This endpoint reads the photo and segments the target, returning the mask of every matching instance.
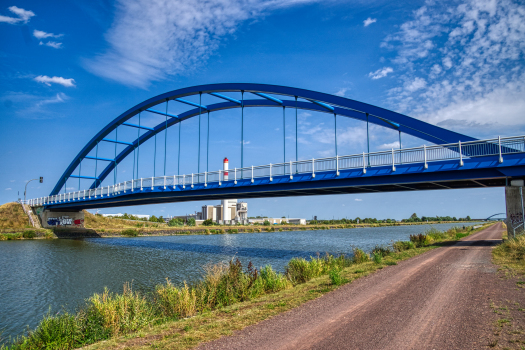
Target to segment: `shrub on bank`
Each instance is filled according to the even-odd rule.
[[[397,241],[393,243],[393,248],[395,252],[402,252],[410,249],[414,249],[415,247],[414,243],[411,241]]]
[[[185,282],[184,287],[178,288],[172,285],[168,278],[166,284],[157,286],[155,294],[156,301],[160,311],[163,315],[170,318],[175,317],[184,317],[193,316],[196,312],[197,297],[194,289],[190,288]]]
[[[370,258],[368,254],[367,254],[362,250],[358,248],[353,248],[353,252],[354,256],[353,258],[353,262],[357,264],[366,262],[370,260]]]
[[[36,231],[31,230],[28,230],[24,231],[22,235],[24,239],[25,238],[28,239],[32,239],[36,237],[37,236],[35,232]]]
[[[122,235],[130,237],[137,237],[139,232],[133,229],[126,229],[121,232],[121,236]]]
[[[341,272],[339,269],[335,268],[334,268],[328,272],[329,277],[332,285],[336,285],[337,286],[341,285],[347,281],[341,276]]]
[[[336,257],[328,254],[324,257],[311,258],[309,261],[303,258],[294,258],[290,260],[285,269],[285,275],[294,285],[306,282],[314,278],[327,273],[333,269],[342,269],[352,264],[352,260],[347,258],[343,255]]]

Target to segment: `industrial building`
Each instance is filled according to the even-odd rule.
[[[205,220],[211,219],[213,222],[221,224],[234,224],[238,223],[243,224],[248,224],[248,214],[247,216],[248,204],[245,202],[238,202],[237,199],[228,199],[226,200],[222,200],[220,205],[206,205],[202,206],[202,211],[187,215],[181,216],[175,216],[171,218],[180,218],[186,221],[190,218],[194,218],[198,224]],[[223,178],[226,182],[229,176],[228,167],[228,159],[224,157],[223,164]]]
[[[175,219],[179,218],[186,222],[190,218],[195,218],[197,225],[202,223],[205,220],[211,219],[214,222],[220,224],[234,224],[238,223],[243,224],[248,224],[247,212],[248,208],[248,204],[245,202],[237,202],[237,199],[230,199],[228,200],[222,200],[221,204],[215,205],[204,205],[201,212],[196,212],[192,214],[177,216],[172,216],[166,219],[168,221],[175,218]]]

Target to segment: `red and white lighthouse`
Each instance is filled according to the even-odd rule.
[[[228,160],[226,156],[223,161],[223,169],[224,173],[223,180],[226,181],[228,180]]]

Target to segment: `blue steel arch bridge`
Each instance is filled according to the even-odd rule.
[[[215,199],[272,197],[356,193],[367,193],[489,187],[505,186],[511,179],[522,179],[525,175],[525,136],[519,136],[481,140],[433,125],[399,113],[343,97],[297,88],[274,85],[246,83],[225,83],[194,86],[171,91],[151,98],[129,109],[117,117],[93,137],[72,161],[57,182],[49,196],[30,200],[31,205],[42,206],[50,210],[75,211],[83,209]],[[281,163],[244,166],[244,110],[253,107],[282,108],[283,122],[287,111],[297,119],[298,109],[324,113],[333,120],[335,157],[300,160],[295,146],[295,160],[286,160],[286,149]],[[240,155],[241,167],[230,170],[227,176],[222,169],[201,171],[199,161],[195,173],[180,174],[180,141],[181,125],[190,118],[200,118],[216,111],[239,109],[241,129]],[[179,137],[177,174],[166,174],[166,148],[164,152],[164,172],[161,176],[139,177],[140,148],[151,139],[155,140],[155,161],[157,157],[157,136],[173,127],[178,129]],[[351,118],[366,123],[368,150],[359,154],[339,155],[337,151],[337,118]],[[369,132],[370,123],[399,133],[399,149],[370,153]],[[133,175],[126,181],[116,183],[118,165],[129,156],[133,158]],[[411,135],[430,144],[422,147],[401,148],[401,134]],[[145,113],[160,115],[164,119],[154,127],[142,125],[139,117]],[[111,158],[100,157],[97,150],[102,143],[115,144],[115,156]],[[67,192],[67,181],[88,180],[90,185],[76,191]],[[133,140],[118,138],[118,130],[122,128],[137,129],[137,137]],[[95,162],[95,175],[82,174],[82,162]],[[176,104],[187,107],[180,113],[168,113],[168,104]],[[103,181],[113,174],[115,180],[113,185],[102,186]],[[202,100],[204,95],[214,101],[203,105]],[[131,123],[130,119],[138,116],[138,123]],[[199,159],[201,143],[199,130]],[[283,135],[283,149],[287,145]]]

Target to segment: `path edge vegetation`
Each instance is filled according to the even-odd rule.
[[[151,296],[147,297],[133,291],[127,283],[122,294],[107,292],[96,294],[86,301],[88,306],[74,314],[66,313],[45,316],[37,328],[18,338],[8,346],[0,346],[0,350],[15,349],[69,349],[83,346],[87,349],[141,348],[145,347],[187,349],[218,338],[296,307],[308,301],[319,297],[357,279],[389,266],[447,244],[484,229],[487,225],[476,229],[455,227],[444,232],[434,229],[427,230],[424,234],[410,236],[410,241],[398,241],[389,246],[376,246],[370,255],[355,247],[353,257],[317,256],[310,259],[294,258],[288,263],[285,274],[275,273],[269,265],[257,271],[251,264],[244,270],[238,260],[233,260],[227,265],[208,266],[203,280],[193,285],[173,286],[169,280],[155,289]]]
[[[521,343],[525,343],[525,333],[520,325],[525,319],[525,304],[523,301],[523,293],[518,299],[514,293],[514,297],[506,295],[500,303],[495,303],[491,302],[491,308],[497,316],[493,324],[493,332],[488,344],[488,348],[513,348]],[[494,247],[492,251],[492,261],[498,268],[498,277],[502,279],[506,279],[510,280],[511,284],[515,283],[516,290],[523,292],[525,287],[525,235],[522,234],[514,238],[509,239],[506,231],[507,227],[503,222],[503,227],[504,231],[501,243]]]

